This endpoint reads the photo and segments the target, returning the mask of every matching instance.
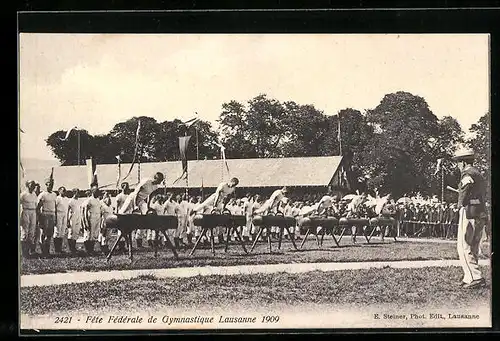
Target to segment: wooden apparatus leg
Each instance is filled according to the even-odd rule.
[[[368,243],[370,243],[370,241],[373,235],[376,230],[376,226],[375,228],[373,228],[368,238],[366,235],[366,228],[363,232],[363,234]]]
[[[154,230],[155,236],[153,243],[154,255],[155,259],[157,257],[158,253],[158,247],[159,233],[161,233],[157,230]]]
[[[293,237],[292,239],[292,235],[290,232],[290,228],[288,227],[286,227],[286,229],[290,238],[295,249],[296,250],[298,250],[297,246],[294,239]],[[294,237],[294,234],[293,236]]]
[[[203,237],[206,236],[206,231],[207,233],[208,228],[204,227],[202,227],[202,233],[200,235],[197,239],[194,246],[189,255],[192,256],[197,248]]]
[[[215,247],[214,232],[212,228],[211,231],[210,239],[211,243],[211,250],[213,255],[215,256]]]
[[[310,233],[310,229],[308,228],[304,237],[300,246],[300,249],[302,249],[304,244],[305,244],[305,242]]]
[[[322,247],[325,234],[326,234],[326,228],[322,228],[322,232],[320,240],[320,247]]]
[[[278,246],[278,250],[282,249],[281,248],[282,240],[284,232],[284,227],[280,227],[279,234]]]
[[[117,239],[114,243],[109,253],[106,258],[107,261],[109,261],[119,242],[122,238],[124,238],[123,234],[120,232],[119,231],[119,235]]]
[[[259,227],[259,232],[258,232],[255,240],[254,241],[250,250],[250,252],[252,252],[261,236],[263,232],[264,227]]]
[[[129,248],[129,257],[131,263],[133,260],[133,255],[132,238],[132,232],[128,233],[126,239],[127,237]]]
[[[337,245],[340,243],[348,227],[344,226],[341,231],[341,233],[339,237]]]
[[[228,250],[229,245],[229,241],[233,228],[232,226],[228,226],[227,228],[226,226],[227,232],[226,236],[224,252],[227,252]]]
[[[249,253],[248,252],[245,247],[243,239],[240,233],[236,227],[235,230],[235,231],[238,239],[245,253]]]
[[[176,260],[178,260],[178,255],[174,245],[172,243],[168,237],[166,231],[164,230],[162,231],[165,237],[165,241],[167,245],[167,247],[171,249],[173,253]]]
[[[272,247],[271,234],[268,228],[267,239],[268,239],[269,253],[272,253]]]

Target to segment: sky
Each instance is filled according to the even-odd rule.
[[[21,34],[19,38],[19,122],[24,134],[20,135],[20,153],[22,158],[56,160],[44,140],[53,132],[76,126],[93,134],[108,133],[115,124],[137,116],[149,116],[161,121],[190,117],[197,111],[201,119],[215,123],[221,111],[222,104],[234,100],[245,102],[262,93],[280,101],[292,100],[300,104],[311,104],[328,115],[349,107],[362,111],[376,107],[385,94],[403,90],[423,97],[437,117],[454,116],[466,132],[489,108],[490,97],[489,80],[489,38],[487,34],[442,35],[436,34],[416,35],[250,34],[127,34]]]

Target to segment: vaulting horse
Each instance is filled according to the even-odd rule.
[[[311,232],[315,234],[317,243],[320,248],[323,244],[324,235],[330,231],[334,241],[338,247],[340,247],[339,243],[335,237],[334,233],[334,229],[339,223],[338,219],[334,217],[314,216],[306,217],[299,220],[299,225],[302,231],[306,230],[305,236],[300,246],[301,250],[308,236]],[[317,229],[319,227],[321,227],[321,239],[318,238]]]
[[[212,254],[215,255],[214,237],[214,233],[213,229],[220,226],[227,228],[227,236],[225,242],[225,252],[228,251],[230,235],[233,230],[236,234],[237,238],[245,253],[248,253],[245,247],[244,242],[239,231],[238,232],[237,226],[246,226],[246,217],[242,215],[232,215],[228,210],[224,210],[222,214],[218,214],[214,211],[210,214],[196,214],[193,219],[194,224],[201,227],[202,231],[200,235],[197,239],[193,248],[190,253],[191,257],[197,248],[202,239],[210,229],[210,238]]]
[[[121,238],[124,238],[128,246],[130,259],[131,263],[133,259],[132,236],[132,232],[137,229],[150,229],[156,231],[156,240],[154,244],[154,255],[156,258],[158,251],[158,242],[159,233],[163,233],[165,237],[167,247],[171,249],[174,255],[175,259],[178,259],[178,253],[165,232],[170,229],[175,230],[178,226],[178,220],[177,216],[165,215],[157,215],[154,210],[149,210],[144,216],[139,213],[127,214],[110,214],[105,221],[107,229],[117,229],[120,231],[119,235],[107,257],[107,261],[109,261]]]
[[[279,234],[278,249],[281,249],[282,240],[284,229],[286,229],[289,235],[291,235],[290,228],[291,227],[296,225],[296,218],[289,216],[284,216],[280,211],[275,215],[271,214],[265,215],[258,215],[254,216],[252,221],[255,226],[260,226],[259,231],[254,241],[250,252],[252,252],[256,245],[264,230],[264,228],[267,232],[267,237],[269,248],[269,253],[272,253],[271,232],[271,226],[277,226],[280,230]],[[297,247],[293,238],[291,240],[294,247],[297,251]]]

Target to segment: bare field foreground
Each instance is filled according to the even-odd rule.
[[[37,287],[21,288],[20,297],[21,328],[106,329],[168,329],[269,328],[339,328],[467,327],[487,327],[491,325],[490,310],[490,280],[486,287],[473,290],[462,289],[457,285],[461,278],[461,269],[457,267],[430,267],[418,269],[396,269],[392,268],[336,271],[330,272],[313,271],[305,274],[276,273],[270,274],[197,276],[189,278],[158,278],[146,275],[133,279]],[[70,323],[57,323],[61,317],[71,317]],[[482,267],[482,271],[487,274],[490,267]]]
[[[368,245],[363,237],[358,237],[358,244],[352,244],[349,237],[342,239],[340,248],[336,246],[330,236],[326,236],[322,248],[318,248],[314,237],[310,237],[306,242],[302,250],[295,251],[290,241],[284,241],[281,250],[277,250],[277,241],[272,244],[273,254],[269,254],[267,243],[259,242],[253,252],[249,254],[245,254],[240,245],[233,242],[225,254],[223,246],[217,244],[215,257],[208,248],[198,249],[193,256],[189,256],[189,250],[180,250],[179,255],[179,260],[175,260],[170,250],[163,248],[159,250],[158,257],[155,258],[152,250],[147,248],[143,251],[134,252],[134,260],[131,264],[126,254],[115,254],[108,263],[103,255],[84,257],[57,256],[47,259],[21,259],[21,275],[89,271],[175,268],[179,267],[224,266],[266,264],[299,263],[345,262],[386,261],[409,260],[426,260],[457,259],[456,245],[452,243],[437,243],[398,241],[388,239],[383,243],[374,237]],[[488,254],[485,245],[483,253]],[[246,245],[248,250],[252,246]]]

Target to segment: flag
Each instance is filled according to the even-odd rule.
[[[188,173],[188,171],[187,150],[189,141],[191,137],[192,136],[182,136],[184,137],[179,137],[179,144],[180,156],[182,164],[182,173],[180,177],[176,180],[175,179],[174,184],[178,181],[186,177]]]
[[[51,170],[51,172],[48,179],[46,180],[52,183],[53,185],[54,183],[54,167],[52,167]]]
[[[68,138],[71,132],[72,131],[78,129],[76,126],[74,127],[73,127],[67,130],[66,136],[62,139],[59,140],[63,141],[66,141]]]
[[[116,187],[118,188],[120,184],[121,172],[121,157],[122,156],[118,155],[116,156],[115,156],[118,162],[118,171],[116,183]]]
[[[219,143],[215,143],[215,145],[219,147],[221,151],[221,158],[226,167],[228,173],[229,175],[229,168],[226,160],[225,153],[225,148],[219,140]]]
[[[138,124],[136,132],[135,143],[135,147],[134,154],[133,158],[132,163],[127,174],[122,180],[124,180],[130,175],[134,165],[136,161],[139,143],[139,136],[140,132],[141,124],[140,120],[138,120]]]
[[[436,171],[435,169],[434,175],[438,174],[439,172],[440,170],[441,172],[442,163],[443,159],[441,158],[437,160]]]
[[[185,127],[189,128],[197,122],[199,121],[198,114],[199,113],[195,112],[195,115],[192,117],[182,122],[181,124],[187,126]]]
[[[87,170],[89,187],[91,187],[95,185],[98,185],[97,174],[97,170],[96,165],[93,159],[91,158],[86,160],[87,166]]]
[[[22,172],[22,178],[26,177],[25,176],[25,171],[21,161],[20,159],[19,162],[20,168]]]
[[[203,202],[204,189],[203,174],[201,176],[201,194],[202,200]]]
[[[137,141],[139,134],[141,126],[141,122],[139,119],[138,122],[136,133],[136,141]]]

